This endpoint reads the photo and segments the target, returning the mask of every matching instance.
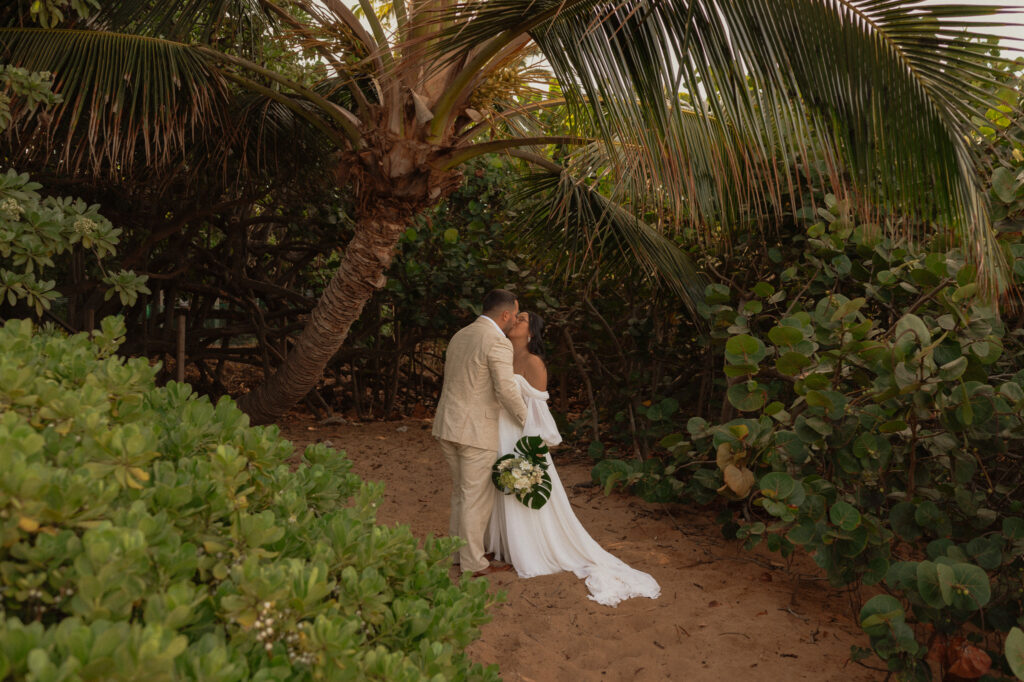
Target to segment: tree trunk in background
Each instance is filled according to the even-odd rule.
[[[407,227],[416,210],[403,206],[390,206],[383,202],[364,211],[357,221],[355,235],[345,249],[340,266],[321,296],[297,342],[280,367],[257,388],[238,399],[238,406],[251,417],[252,424],[264,424],[274,421],[304,397],[319,381],[327,364],[345,340],[352,325],[359,317],[367,301],[386,281],[384,274],[391,262],[400,236]]]

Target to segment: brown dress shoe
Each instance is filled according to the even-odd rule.
[[[481,577],[495,573],[511,571],[513,567],[509,564],[494,564],[496,565],[491,565],[484,569],[473,573],[473,577]]]

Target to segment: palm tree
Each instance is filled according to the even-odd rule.
[[[18,7],[0,11],[0,61],[54,74],[64,103],[48,117],[17,131],[11,150],[42,155],[68,173],[88,172],[119,177],[136,169],[189,164],[189,150],[232,138],[231,98],[241,91],[273,103],[330,147],[335,182],[353,197],[355,232],[332,279],[283,365],[260,387],[238,401],[255,422],[270,422],[309,391],[384,277],[400,236],[419,213],[443,200],[460,182],[459,165],[480,154],[513,153],[538,169],[530,182],[549,196],[549,210],[536,212],[573,252],[623,254],[667,278],[684,302],[691,301],[698,276],[668,234],[638,217],[687,219],[710,241],[728,233],[733,222],[746,214],[783,210],[781,196],[808,178],[807,167],[820,161],[823,179],[849,184],[872,203],[907,212],[957,231],[974,261],[991,274],[998,259],[969,131],[993,102],[987,74],[967,48],[977,7],[890,0],[397,0],[382,20],[368,0],[359,0],[362,19],[339,0],[106,0],[97,15],[50,28],[27,27]],[[313,87],[269,67],[258,49],[264,36],[280,36],[323,60],[329,74]],[[531,55],[542,58],[555,77],[549,88],[512,96],[507,77]],[[555,135],[538,115],[559,106],[569,112],[566,127]]]

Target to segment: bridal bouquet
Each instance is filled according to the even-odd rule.
[[[524,436],[516,443],[515,451],[497,459],[492,468],[492,482],[503,494],[512,494],[525,505],[533,509],[540,509],[547,502],[551,492],[551,480],[547,468],[547,462],[544,455],[549,451],[540,436]]]

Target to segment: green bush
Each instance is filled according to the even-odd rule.
[[[684,499],[706,503],[718,495],[734,502],[723,516],[727,533],[787,556],[799,547],[811,555],[835,585],[873,584],[889,592],[865,603],[860,617],[874,652],[905,679],[931,680],[928,651],[964,636],[980,657],[983,646],[1007,673],[996,638],[986,640],[979,631],[1007,631],[1024,624],[1021,600],[1024,541],[1024,508],[1017,492],[1024,483],[1019,456],[1024,450],[1024,375],[1019,331],[1008,331],[996,307],[976,300],[975,269],[940,238],[928,245],[893,241],[875,225],[859,222],[848,204],[828,196],[827,207],[806,213],[805,230],[766,249],[766,264],[751,281],[709,284],[704,305],[714,351],[725,371],[723,419],[690,418],[685,432],[663,438],[664,458],[653,462],[605,461],[595,466],[594,476],[608,488],[621,484],[652,499]],[[1010,241],[1005,244],[1016,282],[1024,281],[1024,245]]]
[[[4,309],[20,303],[31,307],[37,315],[42,315],[59,295],[55,281],[42,278],[62,269],[56,266],[54,258],[78,250],[93,257],[96,278],[106,285],[105,301],[117,294],[122,305],[133,305],[140,293],[151,293],[145,285],[146,277],[137,275],[132,271],[106,272],[103,260],[114,254],[121,232],[99,213],[99,205],[87,205],[82,199],[44,197],[38,192],[42,186],[12,169],[0,176],[0,320],[10,316]]]
[[[428,538],[421,546],[405,526],[390,528],[375,525],[375,510],[382,486],[362,483],[343,456],[320,444],[308,446],[295,470],[288,466],[293,447],[272,428],[249,428],[247,419],[227,398],[215,405],[192,394],[188,385],[153,386],[154,369],[144,359],[126,360],[114,354],[124,330],[120,321],[109,317],[92,337],[34,331],[30,321],[8,321],[0,330],[0,524],[0,678],[41,680],[140,679],[265,680],[337,679],[432,680],[497,679],[496,670],[470,663],[462,650],[477,635],[490,600],[484,580],[453,585],[448,576],[449,556],[458,541]]]

